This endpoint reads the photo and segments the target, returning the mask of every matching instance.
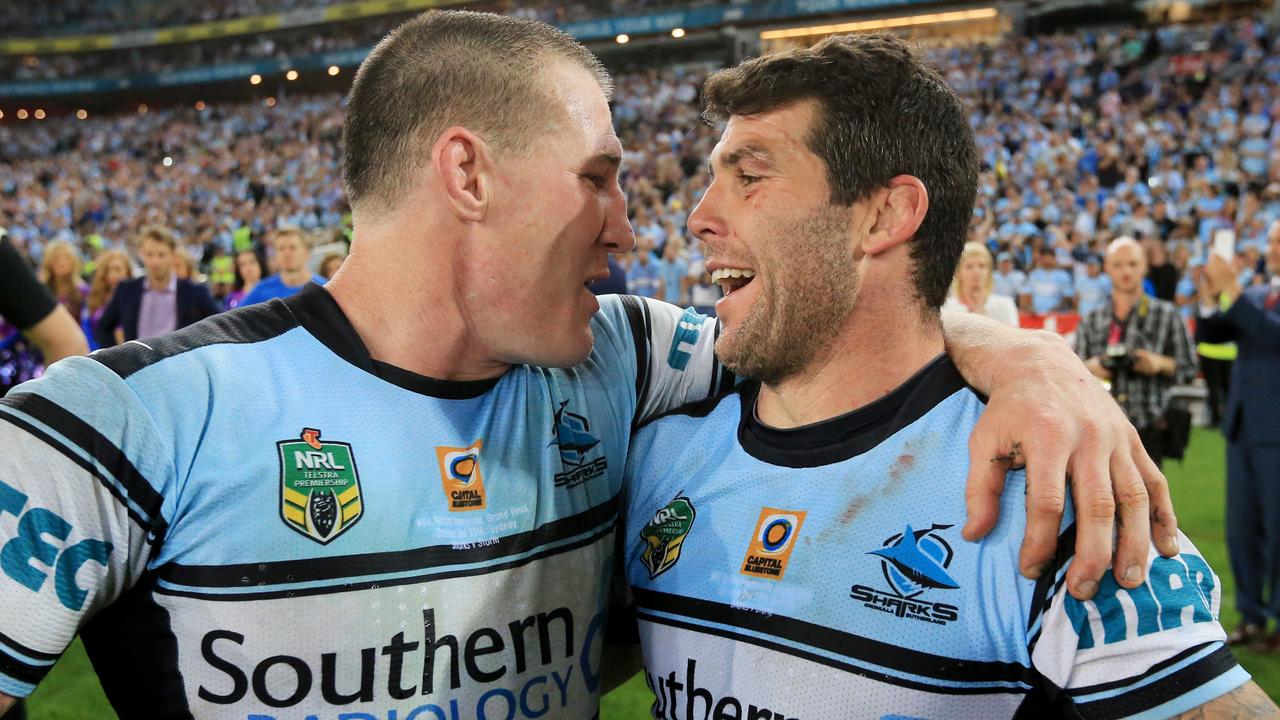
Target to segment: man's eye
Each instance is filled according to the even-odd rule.
[[[608,181],[605,175],[591,174],[581,176],[598,190],[605,188]]]
[[[747,186],[751,185],[761,179],[759,176],[750,175],[743,173],[739,173],[738,177],[742,185]]]

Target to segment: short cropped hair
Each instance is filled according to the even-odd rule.
[[[162,244],[166,246],[172,251],[176,251],[177,247],[177,240],[175,235],[168,229],[157,225],[150,225],[140,228],[137,238],[137,246],[141,247],[142,243],[148,240],[154,241]]]
[[[832,204],[846,207],[887,186],[892,177],[905,174],[918,178],[927,189],[930,208],[911,245],[913,283],[927,315],[935,315],[946,298],[967,234],[977,191],[979,164],[975,141],[962,100],[904,41],[887,33],[830,36],[812,47],[786,50],[756,58],[710,75],[704,87],[704,117],[713,124],[725,123],[731,117],[764,113],[799,101],[814,100],[820,109],[806,140],[809,149],[825,163]]]
[[[566,61],[590,72],[608,97],[613,85],[601,62],[570,36],[552,26],[533,20],[466,11],[434,11],[415,17],[396,28],[373,49],[358,70],[349,95],[343,135],[344,152],[343,178],[351,205],[393,209],[402,196],[408,175],[425,160],[422,146],[451,125],[461,125],[480,135],[498,151],[521,152],[558,117],[550,115],[553,88],[541,71],[556,61]]]

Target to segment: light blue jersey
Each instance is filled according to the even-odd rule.
[[[514,368],[494,380],[445,383],[374,361],[329,293],[313,284],[292,297],[227,313],[173,334],[57,363],[42,380],[23,385],[0,403],[0,692],[27,696],[79,631],[110,699],[123,718],[239,718],[243,720],[476,720],[480,718],[592,718],[597,712],[602,614],[624,461],[634,423],[713,392],[725,381],[713,360],[714,323],[662,303],[608,295],[592,322],[595,346],[585,363],[569,369]]]
[[[1225,635],[1216,620],[1220,597],[1218,579],[1185,537],[1180,557],[1164,559],[1151,549],[1149,581],[1135,590],[1121,590],[1108,572],[1094,601],[1077,602],[1062,589],[1074,544],[1073,512],[1068,511],[1055,563],[1038,583],[1018,574],[1018,556],[1025,528],[1025,475],[1008,476],[998,526],[979,544],[962,540],[969,434],[985,407],[947,358],[940,357],[891,394],[855,413],[787,432],[767,427],[755,420],[756,383],[745,383],[721,401],[707,401],[649,423],[634,437],[627,472],[623,530],[625,571],[633,591],[655,719],[821,720],[937,718],[1169,717],[1228,692],[1249,679],[1224,646]]]

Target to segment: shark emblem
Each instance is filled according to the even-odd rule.
[[[554,413],[553,426],[553,439],[549,445],[558,445],[563,463],[573,466],[583,466],[587,452],[599,444],[600,440],[590,433],[589,423],[586,418],[566,410],[569,400],[560,403],[560,408]]]
[[[906,598],[914,597],[926,589],[956,589],[960,584],[946,571],[952,559],[952,549],[937,532],[953,526],[934,524],[926,530],[915,530],[907,523],[903,533],[890,537],[882,548],[867,553],[880,558],[885,577],[894,591],[900,596]]]

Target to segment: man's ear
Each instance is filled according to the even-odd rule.
[[[462,222],[476,222],[484,218],[491,198],[493,164],[490,149],[483,139],[461,126],[453,126],[442,132],[432,148],[431,155],[433,168],[439,180],[441,193],[449,210]]]
[[[870,199],[870,212],[874,213],[875,219],[869,232],[862,242],[862,249],[868,255],[876,255],[913,238],[927,214],[929,202],[927,189],[918,178],[908,175],[900,175],[891,179],[886,188],[875,193]]]

